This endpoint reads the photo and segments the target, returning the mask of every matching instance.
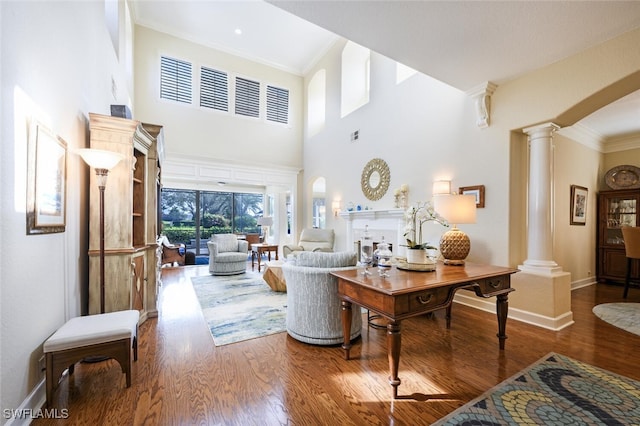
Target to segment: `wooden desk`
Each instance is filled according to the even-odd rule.
[[[254,268],[254,262],[257,255],[258,271],[260,273],[261,261],[262,253],[267,252],[268,254],[268,261],[272,260],[271,259],[271,252],[274,251],[275,253],[275,260],[278,260],[278,245],[274,245],[262,243],[260,244],[251,244],[252,270],[253,272]]]
[[[351,347],[350,338],[352,303],[373,311],[387,319],[387,344],[390,374],[389,381],[393,389],[393,399],[397,398],[400,382],[398,372],[401,344],[401,320],[447,307],[451,304],[456,291],[462,287],[475,291],[476,295],[486,298],[496,296],[499,347],[503,351],[506,337],[506,322],[508,310],[508,293],[514,290],[510,286],[510,275],[519,270],[503,267],[467,263],[463,266],[455,266],[438,263],[435,272],[417,272],[403,271],[392,267],[389,278],[380,277],[375,272],[367,276],[362,275],[362,269],[332,272],[338,279],[338,293],[342,300],[342,320],[344,337],[343,344],[345,359],[349,360]]]

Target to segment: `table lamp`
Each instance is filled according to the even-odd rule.
[[[261,225],[263,236],[263,243],[268,243],[268,241],[269,229],[271,225],[272,227],[273,221],[272,217],[260,217],[257,222],[260,227]]]
[[[457,224],[467,224],[476,222],[476,199],[475,195],[442,194],[434,196],[434,210],[443,217],[451,224],[452,228],[442,235],[440,242],[440,249],[441,253],[444,258],[444,263],[448,265],[464,265],[464,259],[468,256],[470,249],[470,239],[464,232],[457,228]]]

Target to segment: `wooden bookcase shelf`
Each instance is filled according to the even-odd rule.
[[[105,311],[109,312],[137,308],[141,314],[141,323],[148,317],[157,315],[156,298],[159,279],[159,260],[157,250],[157,215],[160,166],[158,152],[162,152],[162,126],[144,124],[138,121],[90,113],[90,129],[91,147],[120,153],[126,158],[110,171],[105,193],[105,203],[107,210],[105,217],[105,252]],[[92,181],[90,198],[89,273],[89,314],[99,313],[99,235],[98,188]]]

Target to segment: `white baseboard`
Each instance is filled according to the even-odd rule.
[[[3,418],[9,419],[5,425],[6,426],[29,426],[34,418],[43,418],[46,414],[44,409],[41,409],[45,403],[46,398],[45,379],[41,379],[38,383],[17,409],[12,409],[10,410],[4,409],[2,413]],[[56,412],[60,412],[59,408]]]
[[[513,308],[509,308],[508,313],[508,318],[516,320],[551,330],[558,331],[574,323],[571,311],[556,318],[552,318]],[[491,313],[496,314],[496,309],[495,298],[487,299],[483,299],[473,296],[457,293],[454,299],[455,302]]]
[[[571,291],[581,288],[597,284],[597,282],[594,277],[589,277],[584,279],[571,282]]]

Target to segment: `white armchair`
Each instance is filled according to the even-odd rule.
[[[335,345],[343,342],[342,313],[341,299],[338,295],[338,286],[337,279],[330,272],[356,268],[357,257],[355,252],[343,252],[329,253],[304,251],[297,255],[295,261],[287,261],[282,266],[287,288],[287,304],[286,325],[288,334],[297,340],[307,343],[318,345]],[[362,328],[362,315],[360,306],[353,305],[350,338],[352,340],[360,336]]]
[[[334,249],[335,233],[333,229],[324,229],[309,228],[302,230],[299,241],[297,245],[283,245],[282,249],[285,260],[290,254],[305,251],[310,251],[333,252]]]
[[[239,240],[236,234],[215,234],[211,236],[211,240],[207,242],[209,253],[209,270],[212,275],[227,275],[238,274],[246,272],[248,256],[248,244],[246,240]]]

